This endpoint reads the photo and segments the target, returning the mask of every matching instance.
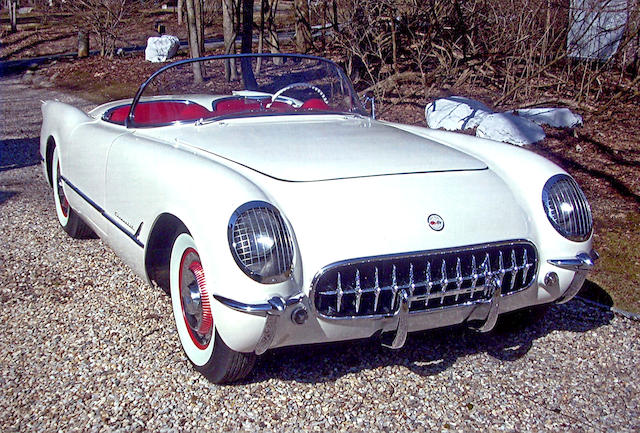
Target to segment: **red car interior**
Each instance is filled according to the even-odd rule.
[[[325,102],[317,98],[307,100],[301,107],[297,109],[286,103],[278,101],[274,102],[267,108],[270,100],[262,101],[240,97],[224,99],[214,102],[214,109],[210,110],[203,106],[189,101],[156,101],[140,102],[137,106],[135,112],[135,123],[143,125],[165,124],[177,121],[193,121],[203,118],[208,118],[228,115],[236,113],[255,111],[280,112],[310,111],[315,110],[325,111],[330,109]],[[126,118],[129,113],[130,105],[124,105],[114,109],[106,115],[105,119],[115,123],[124,124]]]

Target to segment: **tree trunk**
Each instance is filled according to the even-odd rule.
[[[333,14],[333,28],[335,32],[339,31],[338,24],[338,12],[337,1],[335,0],[333,0],[332,4]]]
[[[265,13],[268,7],[267,0],[261,0],[260,13],[259,38],[258,36],[258,53],[262,53],[264,49],[264,40],[265,18]],[[256,61],[256,70],[255,72],[258,76],[260,73],[262,62],[262,58],[258,57]]]
[[[242,0],[243,15],[242,24],[242,36],[241,53],[251,53],[252,51],[253,10],[254,0]],[[246,89],[250,90],[254,90],[258,88],[253,71],[251,58],[242,58],[241,63],[243,81]]]
[[[177,15],[178,25],[182,25],[183,23],[183,14],[184,4],[184,0],[178,0],[177,3]]]
[[[235,15],[234,10],[234,0],[222,0],[223,27],[224,47],[224,54],[235,54],[235,42],[236,36],[234,19]],[[232,58],[228,60],[225,60],[225,76],[227,81],[234,80],[238,80],[235,62]]]
[[[186,0],[187,14],[188,40],[191,58],[196,58],[201,56],[200,47],[198,41],[198,31],[196,23],[196,11],[194,2],[200,0]],[[192,63],[194,76],[194,82],[199,83],[203,82],[201,64],[197,62]]]
[[[294,0],[295,18],[295,34],[296,48],[298,52],[308,52],[312,45],[309,9],[307,0]]]
[[[203,0],[194,0],[195,11],[196,19],[196,25],[198,40],[198,44],[201,54],[204,53],[204,29]]]
[[[13,33],[17,31],[17,2],[12,0],[9,6],[10,12],[10,20],[11,32]]]
[[[266,19],[267,44],[269,45],[270,51],[272,53],[280,53],[279,41],[278,37],[277,30],[275,23],[275,17],[277,12],[278,4],[278,0],[266,0],[268,9]],[[277,65],[281,64],[280,59],[274,58],[273,63]]]

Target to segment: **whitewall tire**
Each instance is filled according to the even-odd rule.
[[[84,223],[71,207],[64,191],[63,182],[60,166],[60,161],[57,148],[54,148],[52,159],[52,165],[51,169],[52,175],[53,195],[57,217],[62,228],[73,238],[85,238],[90,236],[92,232],[91,228]]]
[[[245,377],[251,370],[255,362],[255,354],[235,352],[224,343],[216,331],[210,303],[212,299],[196,244],[189,233],[181,233],[176,238],[172,247],[170,263],[170,290],[174,318],[182,347],[189,360],[194,364],[195,368],[214,383],[231,382]]]

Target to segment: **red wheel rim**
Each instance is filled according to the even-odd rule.
[[[207,348],[211,340],[213,321],[207,289],[205,276],[197,251],[193,248],[187,248],[182,255],[179,270],[179,284],[181,309],[184,322],[190,337],[194,345],[202,350]],[[190,300],[190,305],[185,305],[185,298]]]

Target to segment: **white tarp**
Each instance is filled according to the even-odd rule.
[[[503,113],[494,113],[491,109],[481,102],[461,96],[450,96],[446,98],[437,99],[425,107],[425,116],[429,127],[433,129],[462,130],[476,128],[476,136],[518,145],[531,144],[541,141],[547,136],[540,125],[547,125],[557,128],[573,128],[583,125],[582,117],[567,108],[553,108],[549,107],[539,108],[518,109]]]
[[[164,62],[175,55],[180,45],[179,39],[177,37],[170,35],[164,35],[160,37],[152,37],[148,38],[147,46],[145,50],[145,60],[152,62]]]
[[[543,140],[546,136],[541,126],[525,118],[506,113],[494,113],[484,118],[480,123],[476,131],[476,136],[513,144],[518,145],[532,144]]]
[[[425,111],[425,116],[429,127],[434,129],[459,130],[472,129],[478,126],[479,122],[485,117],[494,112],[483,103],[471,99],[459,96],[450,96],[450,97],[438,99],[426,106]]]
[[[615,54],[623,37],[628,17],[628,9],[627,0],[571,0],[570,7],[569,29],[567,39],[567,47],[569,56],[574,58],[605,61]]]
[[[530,120],[540,125],[548,125],[557,128],[574,128],[582,125],[583,121],[582,117],[567,108],[531,108],[529,109],[517,109],[516,112],[519,116]]]

